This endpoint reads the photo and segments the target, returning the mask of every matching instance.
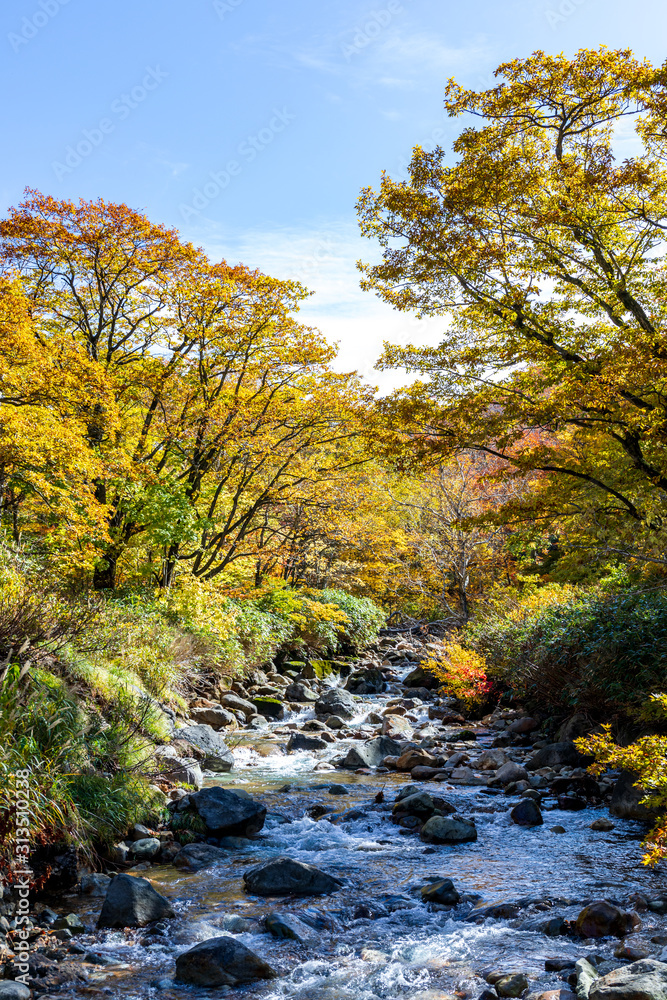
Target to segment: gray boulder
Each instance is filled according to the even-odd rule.
[[[197,986],[208,987],[231,986],[260,979],[270,979],[276,977],[276,972],[263,960],[239,941],[229,936],[223,936],[203,941],[176,958],[176,977],[178,981]]]
[[[222,860],[227,857],[227,853],[219,848],[212,845],[200,843],[192,843],[183,846],[174,857],[172,863],[176,867],[182,868],[192,871],[197,871],[210,866]]]
[[[429,691],[436,690],[440,685],[440,681],[431,673],[425,670],[419,665],[407,674],[402,683],[404,687],[411,688],[423,688]]]
[[[395,802],[392,812],[394,816],[413,815],[423,818],[429,818],[435,811],[436,807],[432,798],[427,792],[420,790],[413,794],[402,798]]]
[[[318,701],[318,695],[309,687],[302,683],[294,682],[285,689],[285,696],[288,701],[293,702],[306,703]]]
[[[523,798],[511,811],[510,815],[513,822],[518,825],[528,827],[538,826],[543,824],[543,819],[541,811],[537,803],[531,798]]]
[[[249,701],[231,692],[224,695],[221,699],[221,706],[232,711],[238,711],[244,715],[247,719],[256,714],[255,706]]]
[[[477,841],[477,832],[474,822],[458,816],[432,816],[423,826],[420,832],[420,839],[427,843],[453,843]]]
[[[144,861],[151,860],[159,854],[161,849],[161,843],[158,838],[148,837],[134,842],[130,849],[130,853],[136,861]]]
[[[287,745],[288,752],[301,751],[312,751],[327,748],[327,742],[318,736],[295,732],[291,735]]]
[[[106,896],[111,880],[110,876],[100,873],[90,873],[82,876],[80,881],[79,890],[82,894],[92,896]]]
[[[442,905],[452,906],[457,904],[460,900],[460,896],[451,879],[445,878],[428,884],[422,887],[421,892],[422,901],[426,903],[430,902]]]
[[[315,867],[287,857],[276,857],[246,871],[243,876],[244,886],[248,893],[263,896],[282,896],[293,895],[304,896],[329,894],[338,890],[342,885],[341,881]]]
[[[30,1000],[31,993],[29,988],[22,983],[15,981],[8,981],[0,981],[0,1000]]]
[[[525,768],[521,765],[513,761],[508,761],[495,772],[495,779],[502,784],[508,784],[512,782],[516,782],[522,780],[528,780],[529,776]]]
[[[111,882],[98,921],[98,927],[103,928],[142,927],[153,921],[175,916],[174,910],[168,900],[158,893],[146,879],[123,873],[115,876]]]
[[[592,984],[589,994],[589,1000],[667,1000],[667,965],[654,959],[643,959],[625,967],[617,969],[599,978]]]
[[[331,688],[322,695],[315,703],[314,707],[316,715],[320,718],[325,718],[331,715],[335,715],[348,720],[352,719],[357,713],[357,702],[353,695],[349,692],[340,688]]]
[[[535,771],[545,767],[551,767],[561,765],[582,766],[591,758],[586,758],[579,752],[571,741],[565,741],[545,746],[530,757],[526,764],[526,770]]]
[[[639,803],[645,794],[644,790],[635,783],[637,776],[628,771],[622,771],[613,788],[610,806],[610,813],[616,817],[646,822],[655,822],[656,815],[650,809]]]
[[[361,767],[378,767],[386,756],[399,756],[405,745],[386,736],[381,736],[352,747],[340,765],[344,769],[355,769]]]
[[[230,791],[219,786],[209,786],[189,796],[190,807],[194,808],[205,823],[208,830],[213,836],[249,836],[262,830],[266,815],[266,807],[250,797],[247,793],[239,791]]]
[[[216,731],[228,727],[236,728],[238,724],[237,720],[231,711],[220,706],[191,708],[189,712],[191,718],[194,722],[209,725]]]
[[[265,921],[266,928],[274,937],[294,940],[300,943],[305,943],[318,940],[318,936],[315,931],[294,914],[288,913],[271,912],[266,916]]]
[[[232,769],[234,762],[232,752],[221,737],[215,731],[211,726],[203,724],[189,726],[177,731],[178,738],[200,749],[205,755],[202,766],[210,770],[220,772],[227,772]]]
[[[383,673],[381,669],[377,667],[369,667],[351,674],[348,678],[345,685],[346,689],[354,694],[363,695],[381,693],[386,690],[387,684]]]

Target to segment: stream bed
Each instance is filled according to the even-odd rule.
[[[608,833],[590,830],[591,822],[609,814],[604,807],[571,812],[544,804],[544,826],[527,828],[513,824],[508,811],[520,800],[499,790],[422,781],[419,788],[447,798],[463,816],[473,816],[479,833],[476,843],[426,846],[415,833],[391,823],[391,806],[399,789],[412,781],[407,773],[360,774],[339,770],[316,770],[354,744],[354,738],[314,752],[285,753],[284,725],[313,716],[307,709],[269,726],[262,734],[242,735],[234,749],[235,769],[206,782],[244,790],[267,805],[267,820],[261,833],[228,852],[224,860],[194,874],[164,865],[142,872],[176,909],[176,916],[152,929],[99,932],[87,939],[92,950],[109,963],[91,972],[87,984],[72,991],[71,996],[102,996],[130,1000],[220,997],[226,994],[280,1000],[435,1000],[481,996],[490,970],[526,973],[533,993],[568,988],[560,974],[545,971],[546,959],[575,960],[592,953],[611,958],[619,942],[612,939],[593,941],[544,934],[539,925],[552,916],[575,917],[585,902],[603,898],[630,910],[638,900],[642,927],[628,940],[657,954],[663,949],[651,939],[667,933],[666,919],[641,907],[641,897],[655,897],[667,888],[664,871],[641,866],[641,825],[619,819]],[[200,941],[229,932],[273,966],[279,978],[234,988],[198,989],[173,982],[175,956]],[[279,855],[305,861],[339,878],[344,886],[332,895],[302,899],[266,899],[245,894],[242,873],[257,863]],[[272,937],[260,921],[271,911],[295,913],[313,929],[312,939],[304,943]],[[450,877],[463,898],[453,909],[422,903],[420,889],[428,880]],[[102,900],[82,899],[74,904],[88,926],[95,926]],[[357,726],[369,710],[382,708],[390,694],[364,697]],[[478,745],[489,746],[493,735],[479,729]],[[330,811],[316,819],[309,814],[317,806]],[[481,908],[503,903],[488,915]],[[381,791],[385,802],[374,801]]]

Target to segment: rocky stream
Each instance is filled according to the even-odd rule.
[[[479,722],[465,721],[453,699],[441,698],[418,662],[439,647],[437,640],[387,635],[359,661],[349,664],[283,663],[280,672],[259,672],[214,700],[192,704],[189,719],[174,720],[173,742],[163,750],[163,780],[172,822],[162,829],[135,828],[117,848],[104,873],[81,872],[79,884],[66,894],[34,902],[30,985],[39,997],[94,997],[163,1000],[229,995],[275,1000],[495,1000],[499,997],[596,1000],[667,1000],[667,888],[663,870],[641,866],[642,813],[627,777],[612,772],[593,780],[571,739],[581,720],[571,720],[554,739],[520,709],[499,707]],[[12,982],[12,909],[5,899],[1,923],[5,980],[0,980],[0,998],[22,999],[28,992]],[[180,779],[200,788],[192,794],[174,785]]]

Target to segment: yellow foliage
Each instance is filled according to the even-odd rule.
[[[442,684],[447,694],[453,695],[469,705],[479,702],[490,690],[491,684],[487,677],[485,660],[481,655],[451,640],[447,645],[444,655],[440,657],[432,655],[423,663],[423,667],[434,675]]]

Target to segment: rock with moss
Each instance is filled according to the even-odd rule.
[[[252,701],[257,713],[265,718],[279,720],[284,718],[285,713],[284,704],[279,698],[268,696],[257,696]]]

